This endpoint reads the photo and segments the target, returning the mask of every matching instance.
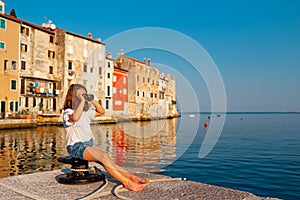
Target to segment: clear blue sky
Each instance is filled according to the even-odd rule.
[[[186,0],[182,1],[161,1],[155,0],[144,3],[140,1],[101,1],[97,0],[81,1],[61,1],[55,0],[49,1],[31,0],[27,1],[13,0],[6,0],[6,13],[9,13],[10,9],[14,8],[18,17],[27,21],[41,25],[45,18],[52,20],[58,27],[76,33],[85,35],[89,32],[93,33],[94,37],[99,37],[104,40],[123,31],[144,27],[161,27],[178,31],[192,38],[202,45],[217,65],[223,79],[226,90],[228,111],[281,111],[300,110],[300,1],[294,0],[261,0],[195,1]],[[197,87],[194,79],[195,92],[202,103],[200,111],[209,111],[209,96],[205,90],[205,86]],[[141,61],[145,57],[151,57],[153,62],[158,62],[160,56],[150,51],[148,56],[141,53],[131,54]],[[185,111],[193,111],[192,106]],[[199,80],[199,85],[203,85],[203,81]],[[161,53],[167,58],[169,54]],[[170,65],[177,65],[170,61]],[[181,67],[185,66],[183,61]]]

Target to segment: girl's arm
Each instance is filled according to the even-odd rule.
[[[82,114],[85,103],[85,99],[83,97],[81,93],[79,96],[81,101],[77,108],[75,110],[72,116],[72,117],[69,118],[71,119],[75,122],[79,120]]]
[[[105,112],[105,111],[101,105],[94,99],[95,100],[90,101],[94,106],[96,110],[96,116],[99,116],[104,114]]]

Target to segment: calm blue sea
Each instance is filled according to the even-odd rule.
[[[191,144],[183,154],[169,166],[165,167],[166,171],[161,174],[177,177],[185,177],[191,180],[250,192],[260,196],[264,196],[275,197],[283,199],[300,199],[300,114],[284,113],[237,113],[227,114],[225,124],[221,136],[212,151],[204,158],[198,158],[199,150],[206,132],[203,126],[204,122],[210,122],[211,119],[218,120],[216,115],[202,114],[196,114],[193,118],[186,114],[182,114],[180,121],[187,121],[183,123],[192,123],[200,118],[199,128]],[[194,129],[189,132],[189,126],[185,126],[184,133],[180,133],[180,129],[177,134],[193,134]],[[180,149],[180,145],[185,146],[185,142],[177,141],[177,148]],[[176,139],[184,140],[182,136]],[[213,116],[210,120],[208,116]],[[181,126],[179,122],[177,126]]]
[[[300,199],[300,114],[284,113],[235,113],[223,114],[195,113],[183,114],[179,119],[157,120],[142,122],[127,122],[115,124],[104,124],[91,126],[95,137],[95,142],[99,147],[108,152],[117,164],[127,167],[135,172],[151,171],[174,177],[185,177],[190,180],[251,192],[255,195],[273,197],[284,199]],[[62,164],[57,161],[58,157],[67,155],[65,144],[65,134],[63,127],[47,126],[43,126],[29,129],[0,130],[0,178],[44,171],[62,169]],[[225,123],[219,138],[215,137],[217,143],[207,156],[199,159],[199,151],[207,134],[209,135],[203,125],[206,121],[211,128],[215,127],[212,123],[220,122],[225,119]]]

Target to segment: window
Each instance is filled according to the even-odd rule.
[[[18,102],[14,101],[10,101],[9,104],[9,108],[10,112],[17,111],[18,107]]]
[[[27,52],[27,45],[25,44],[21,44],[21,51],[23,52]]]
[[[55,52],[50,50],[48,50],[48,57],[51,58],[55,58]]]
[[[26,70],[26,61],[21,61],[21,68],[22,70]]]
[[[6,20],[2,18],[0,18],[0,28],[5,29],[6,29]]]
[[[7,70],[8,68],[8,60],[4,60],[4,70]]]
[[[110,78],[110,73],[107,73],[107,78]]]
[[[69,61],[68,64],[68,70],[72,70],[73,69],[72,65],[72,61]]]
[[[93,67],[90,68],[90,73],[93,73]]]
[[[16,80],[11,80],[11,90],[16,90]]]
[[[50,35],[49,40],[50,43],[54,43],[54,36]]]
[[[139,81],[139,75],[137,75],[137,81]]]
[[[126,95],[127,95],[127,89],[124,88],[123,90],[123,94]]]
[[[83,67],[83,72],[87,72],[87,64],[84,64]]]
[[[109,100],[106,100],[106,109],[109,109]]]
[[[110,68],[110,62],[108,62],[108,68]]]
[[[110,86],[107,86],[107,96],[110,96]]]
[[[21,89],[20,93],[23,94],[25,94],[25,90],[26,88],[25,83],[25,79],[21,79],[20,85],[21,83]]]
[[[5,43],[1,41],[0,42],[0,49],[5,49]]]
[[[29,33],[29,28],[27,27],[23,27],[22,25],[21,30],[21,34],[27,35],[28,37]]]
[[[102,73],[102,67],[99,67],[99,75],[103,74]]]
[[[9,108],[10,106],[10,110],[12,113],[14,106],[14,102],[12,101],[11,100],[10,104]]]
[[[113,82],[116,82],[117,80],[117,78],[114,74],[113,78]]]
[[[127,80],[125,76],[123,79],[123,84],[126,84]]]
[[[53,68],[54,70],[53,66],[49,66],[49,74],[53,74]]]
[[[73,54],[73,46],[69,45],[68,51],[69,49],[68,53],[70,54]]]
[[[137,91],[137,96],[139,96],[139,91]]]
[[[150,77],[147,77],[147,80],[149,84],[150,82]]]
[[[17,61],[12,61],[12,70],[16,70],[17,69],[16,62]]]
[[[3,12],[3,7],[4,6],[0,5],[0,12]]]

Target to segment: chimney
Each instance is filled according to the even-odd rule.
[[[92,39],[92,33],[88,33],[88,38],[91,39]]]
[[[124,50],[122,48],[120,51],[120,55],[124,55]]]
[[[113,53],[109,52],[108,51],[107,58],[112,59],[112,54]]]
[[[151,64],[151,60],[152,59],[148,58],[148,63],[149,67]]]
[[[118,68],[121,68],[122,62],[122,60],[120,60],[117,65]]]
[[[101,42],[101,39],[99,38],[97,38],[96,41]]]
[[[146,59],[145,57],[143,63],[146,64]]]

